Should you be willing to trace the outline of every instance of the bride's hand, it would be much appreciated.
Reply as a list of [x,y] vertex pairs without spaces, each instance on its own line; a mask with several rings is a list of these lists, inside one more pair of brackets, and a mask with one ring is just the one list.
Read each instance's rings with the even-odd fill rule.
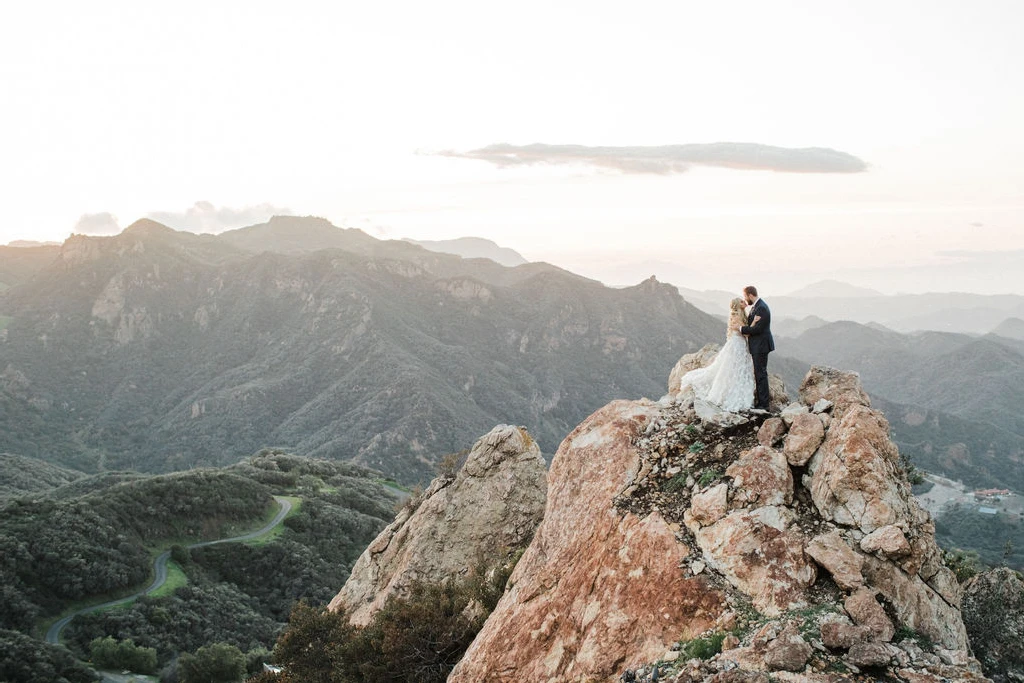
[[754,325],[756,325],[761,318],[760,316],[755,316],[752,323]]

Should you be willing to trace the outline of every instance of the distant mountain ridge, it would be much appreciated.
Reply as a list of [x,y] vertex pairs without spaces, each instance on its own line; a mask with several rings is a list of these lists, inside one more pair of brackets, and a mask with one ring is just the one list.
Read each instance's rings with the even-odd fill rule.
[[508,268],[486,259],[464,259],[399,241],[379,241],[361,232],[337,229],[319,219],[278,218],[261,225],[219,235],[193,235],[143,219],[113,237],[72,236],[52,261],[2,295],[0,311],[7,321],[0,348],[0,449],[43,458],[85,471],[126,467],[155,472],[234,462],[265,446],[283,446],[302,454],[364,463],[408,482],[428,478],[441,455],[460,450],[496,423],[525,424],[549,453],[575,423],[612,397],[662,394],[661,378],[680,356],[721,335],[720,323],[682,300],[673,287],[653,281],[617,290],[541,262]]
[[490,240],[477,237],[463,237],[449,240],[421,240],[405,239],[407,241],[433,251],[458,255],[467,258],[488,258],[502,265],[513,267],[527,263],[529,261],[516,251],[507,247],[502,247]]
[[856,298],[884,296],[881,292],[871,289],[852,285],[834,280],[823,280],[806,286],[788,294],[789,297],[800,298]]
[[[788,296],[762,291],[763,296],[772,308],[773,323],[817,317],[831,322],[852,321],[863,324],[876,323],[903,333],[932,330],[954,333],[985,335],[1009,318],[1024,318],[1024,296],[1014,294],[990,295],[951,292],[943,293],[886,295],[839,282],[827,281],[800,289]],[[716,316],[727,309],[729,300],[737,295],[716,289],[704,291],[680,288],[680,292],[686,299],[706,312]]]

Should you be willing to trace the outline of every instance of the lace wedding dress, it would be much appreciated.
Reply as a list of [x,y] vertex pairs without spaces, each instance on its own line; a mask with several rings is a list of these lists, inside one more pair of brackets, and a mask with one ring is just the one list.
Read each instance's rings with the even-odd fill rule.
[[730,330],[725,344],[709,366],[688,372],[681,380],[681,388],[692,386],[696,397],[716,406],[724,411],[734,413],[750,409],[753,404],[754,389],[755,385],[752,362],[744,336]]

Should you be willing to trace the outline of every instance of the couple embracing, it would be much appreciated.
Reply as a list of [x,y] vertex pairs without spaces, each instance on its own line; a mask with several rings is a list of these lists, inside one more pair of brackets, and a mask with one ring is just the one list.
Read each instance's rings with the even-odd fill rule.
[[756,287],[748,286],[743,289],[743,295],[731,301],[726,343],[710,365],[687,373],[681,380],[681,388],[692,387],[696,398],[706,401],[727,412],[770,411],[770,397],[767,367],[768,355],[775,347],[770,329],[771,315],[768,306],[758,295]]

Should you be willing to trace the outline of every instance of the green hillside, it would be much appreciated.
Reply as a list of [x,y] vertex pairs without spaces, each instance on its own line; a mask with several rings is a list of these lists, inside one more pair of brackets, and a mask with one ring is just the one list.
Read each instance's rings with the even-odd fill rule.
[[[227,642],[245,651],[271,646],[295,602],[301,599],[316,605],[325,605],[343,584],[354,560],[392,517],[396,499],[377,473],[349,464],[315,460],[268,451],[227,468],[125,478],[100,475],[0,503],[0,592],[0,628],[36,635],[60,613],[137,591],[150,582],[155,553],[170,547],[183,584],[119,608],[76,617],[64,633],[64,640],[79,657],[87,657],[91,640],[110,635],[156,649],[161,663],[211,643]],[[228,543],[184,551],[183,546],[202,540],[234,536],[264,524],[275,507],[271,494],[291,496],[296,502],[281,531],[249,543]],[[52,657],[54,652],[39,646],[38,657]]]

